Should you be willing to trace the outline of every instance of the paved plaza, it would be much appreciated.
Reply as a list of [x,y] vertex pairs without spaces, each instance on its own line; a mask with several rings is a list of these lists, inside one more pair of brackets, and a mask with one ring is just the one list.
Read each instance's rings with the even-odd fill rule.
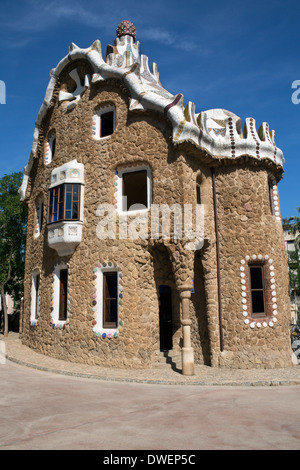
[[18,335],[10,335],[5,342],[6,359],[0,366],[1,395],[0,402],[0,450],[7,450],[52,450],[56,449],[71,450],[189,450],[292,450],[300,448],[300,371],[296,366],[291,370],[259,371],[227,371],[207,369],[199,366],[194,377],[184,377],[168,364],[146,371],[122,371],[67,363],[42,356],[21,345]]

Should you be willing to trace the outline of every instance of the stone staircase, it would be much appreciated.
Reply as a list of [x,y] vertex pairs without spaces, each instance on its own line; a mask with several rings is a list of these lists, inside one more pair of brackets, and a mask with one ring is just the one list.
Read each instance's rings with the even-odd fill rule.
[[158,351],[156,354],[156,359],[155,368],[165,368],[168,364],[173,370],[177,371],[181,371],[182,365],[181,351],[180,350],[176,350],[172,350]]

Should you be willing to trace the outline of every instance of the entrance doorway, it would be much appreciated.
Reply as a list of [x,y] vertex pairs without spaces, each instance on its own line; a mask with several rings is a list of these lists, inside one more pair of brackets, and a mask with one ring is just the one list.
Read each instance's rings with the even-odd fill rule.
[[173,343],[172,339],[173,333],[172,310],[172,291],[171,287],[164,285],[159,285],[159,312],[160,334],[160,350],[171,350],[173,347]]

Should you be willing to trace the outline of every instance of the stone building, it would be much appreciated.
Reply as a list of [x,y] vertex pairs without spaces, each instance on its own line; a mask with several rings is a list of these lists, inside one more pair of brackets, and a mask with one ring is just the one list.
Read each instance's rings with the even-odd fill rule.
[[300,304],[299,285],[299,281],[297,283],[297,279],[299,280],[300,260],[299,248],[300,242],[300,235],[299,231],[293,232],[292,230],[284,229],[284,237],[286,249],[288,263],[288,267],[290,278],[289,292],[290,296],[291,308],[291,324],[296,326],[299,322],[298,317],[300,314]]
[[133,24],[125,20],[119,25],[114,46],[108,45],[105,61],[98,40],[85,50],[72,43],[67,54],[50,73],[51,78],[36,122],[31,153],[20,191],[21,199],[29,205],[22,342],[41,353],[68,361],[126,368],[151,367],[156,363],[158,350],[177,350],[182,352],[182,374],[193,375],[195,363],[228,368],[286,367],[292,365],[289,331],[290,312],[287,263],[280,214],[277,185],[283,174],[283,153],[276,146],[273,133],[265,122],[257,129],[254,118],[246,118],[243,130],[240,118],[228,110],[214,109],[196,113],[194,103],[188,102],[184,107],[182,94],[173,95],[161,86],[156,64],[149,68],[147,56],[140,54]]

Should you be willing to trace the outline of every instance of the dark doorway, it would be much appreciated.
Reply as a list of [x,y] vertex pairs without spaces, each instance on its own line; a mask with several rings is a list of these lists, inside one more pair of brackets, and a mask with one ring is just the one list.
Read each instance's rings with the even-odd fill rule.
[[173,335],[172,310],[172,290],[169,286],[163,285],[159,285],[159,310],[160,332],[160,350],[171,350],[173,347],[172,337]]

